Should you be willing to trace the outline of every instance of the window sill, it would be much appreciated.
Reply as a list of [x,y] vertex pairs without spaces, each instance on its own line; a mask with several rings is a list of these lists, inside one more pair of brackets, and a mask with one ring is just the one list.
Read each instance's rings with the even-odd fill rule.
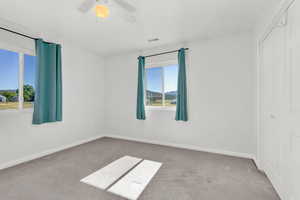
[[6,109],[0,110],[0,113],[33,113],[33,108],[26,108],[22,109]]
[[145,109],[147,111],[171,111],[175,112],[176,110],[176,106],[172,107],[162,106],[146,106]]

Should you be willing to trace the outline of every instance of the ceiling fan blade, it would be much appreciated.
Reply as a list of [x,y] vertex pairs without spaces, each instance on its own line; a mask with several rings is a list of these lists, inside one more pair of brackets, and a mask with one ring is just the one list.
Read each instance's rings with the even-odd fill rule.
[[82,4],[78,7],[78,10],[83,13],[85,13],[89,11],[94,6],[96,2],[96,0],[84,0]]
[[114,0],[114,2],[127,11],[132,13],[135,12],[136,12],[136,8],[124,0]]

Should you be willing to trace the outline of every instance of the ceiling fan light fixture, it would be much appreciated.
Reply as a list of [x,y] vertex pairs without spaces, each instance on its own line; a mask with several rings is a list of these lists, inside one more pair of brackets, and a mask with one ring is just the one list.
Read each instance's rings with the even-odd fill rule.
[[95,10],[96,16],[100,18],[106,18],[108,17],[110,12],[108,7],[104,5],[96,5]]

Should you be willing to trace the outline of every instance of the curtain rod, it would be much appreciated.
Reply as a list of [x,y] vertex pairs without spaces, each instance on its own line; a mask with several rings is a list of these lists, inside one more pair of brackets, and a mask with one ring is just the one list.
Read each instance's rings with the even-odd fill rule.
[[0,27],[0,29],[4,30],[8,32],[12,32],[11,33],[19,35],[27,38],[35,40],[39,38],[35,38],[28,35],[17,32],[6,28]]
[[[155,54],[144,56],[145,58],[157,56],[171,53],[177,52],[180,50],[172,50],[174,51],[169,51]],[[184,50],[189,50],[189,48],[184,48]]]

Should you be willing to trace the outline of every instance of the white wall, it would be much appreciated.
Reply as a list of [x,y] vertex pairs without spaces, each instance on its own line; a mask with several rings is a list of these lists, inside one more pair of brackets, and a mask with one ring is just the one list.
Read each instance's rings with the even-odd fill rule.
[[255,85],[256,51],[254,35],[246,33],[247,34],[239,34],[217,38],[213,40],[193,42],[187,45],[190,49],[190,63],[187,69],[189,96],[189,121],[188,123],[174,121],[175,113],[171,111],[147,111],[147,121],[139,121],[135,119],[136,104],[137,72],[137,59],[138,53],[133,53],[111,57],[106,60],[105,77],[105,83],[107,87],[105,95],[105,128],[107,133],[119,136],[162,143],[166,143],[216,151],[231,153],[238,155],[251,156],[256,156],[256,143],[255,116],[256,100]]
[[63,85],[64,121],[60,123],[55,123],[38,126],[31,126],[32,111],[0,111],[0,168],[14,162],[40,153],[104,134],[177,145],[244,156],[256,156],[255,111],[255,41],[251,33],[220,37],[213,40],[199,41],[184,45],[190,48],[189,54],[190,62],[187,68],[189,96],[189,122],[175,122],[174,117],[175,113],[171,111],[147,111],[147,121],[139,121],[135,119],[137,76],[137,57],[140,53],[133,53],[110,57],[105,60],[100,57],[81,49],[63,43]]
[[53,149],[62,147],[67,145],[98,136],[102,133],[103,119],[104,115],[103,107],[104,79],[104,64],[102,58],[86,51],[63,43],[62,48],[63,91],[63,122],[59,123],[54,123],[37,126],[31,125],[32,115],[32,111],[0,111],[0,166],[6,166],[17,160],[29,157]]

